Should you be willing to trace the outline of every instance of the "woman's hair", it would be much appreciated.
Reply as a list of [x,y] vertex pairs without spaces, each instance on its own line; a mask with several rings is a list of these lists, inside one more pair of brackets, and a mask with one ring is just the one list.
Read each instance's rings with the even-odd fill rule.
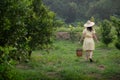
[[87,27],[87,30],[91,32],[93,29],[92,27]]

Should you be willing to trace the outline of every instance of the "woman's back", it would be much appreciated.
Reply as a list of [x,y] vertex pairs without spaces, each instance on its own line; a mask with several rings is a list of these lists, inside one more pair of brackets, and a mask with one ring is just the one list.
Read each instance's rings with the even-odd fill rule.
[[83,31],[84,37],[87,38],[93,38],[93,34],[95,33],[95,30],[89,31],[89,29],[88,31],[86,27]]

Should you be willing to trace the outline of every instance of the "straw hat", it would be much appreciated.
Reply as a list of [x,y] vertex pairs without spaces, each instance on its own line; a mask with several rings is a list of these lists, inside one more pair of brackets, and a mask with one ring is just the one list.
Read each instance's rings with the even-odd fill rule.
[[90,21],[89,19],[84,25],[84,27],[91,27],[95,25],[95,23]]

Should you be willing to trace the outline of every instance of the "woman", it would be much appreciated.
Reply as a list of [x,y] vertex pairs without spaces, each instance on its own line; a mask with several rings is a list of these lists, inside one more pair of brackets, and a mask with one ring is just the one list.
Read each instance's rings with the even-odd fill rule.
[[80,41],[82,41],[84,38],[83,45],[83,50],[87,51],[86,52],[86,59],[88,60],[89,58],[90,62],[93,62],[92,58],[93,52],[93,51],[95,48],[94,38],[98,41],[96,36],[95,33],[96,33],[94,29],[93,30],[93,25],[94,27],[95,23],[90,21],[89,19],[87,22],[87,23],[84,24],[85,29],[83,30],[83,34]]

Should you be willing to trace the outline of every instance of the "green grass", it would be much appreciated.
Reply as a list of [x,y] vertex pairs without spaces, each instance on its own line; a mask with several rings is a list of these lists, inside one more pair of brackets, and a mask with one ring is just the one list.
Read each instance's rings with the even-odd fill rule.
[[[18,68],[19,74],[22,78],[23,76],[23,80],[120,80],[120,60],[120,51],[114,48],[115,47],[105,48],[101,48],[100,44],[99,43],[96,47],[96,51],[95,49],[93,58],[95,62],[94,63],[90,63],[89,61],[84,60],[85,52],[82,57],[77,57],[75,51],[77,47],[78,49],[78,45],[77,42],[75,43],[68,41],[57,41],[53,44],[53,48],[52,51],[51,49],[49,54],[44,51],[34,51],[32,55],[31,61],[28,63],[24,63],[17,65],[17,70]],[[79,45],[80,49],[81,47],[81,45]]]

